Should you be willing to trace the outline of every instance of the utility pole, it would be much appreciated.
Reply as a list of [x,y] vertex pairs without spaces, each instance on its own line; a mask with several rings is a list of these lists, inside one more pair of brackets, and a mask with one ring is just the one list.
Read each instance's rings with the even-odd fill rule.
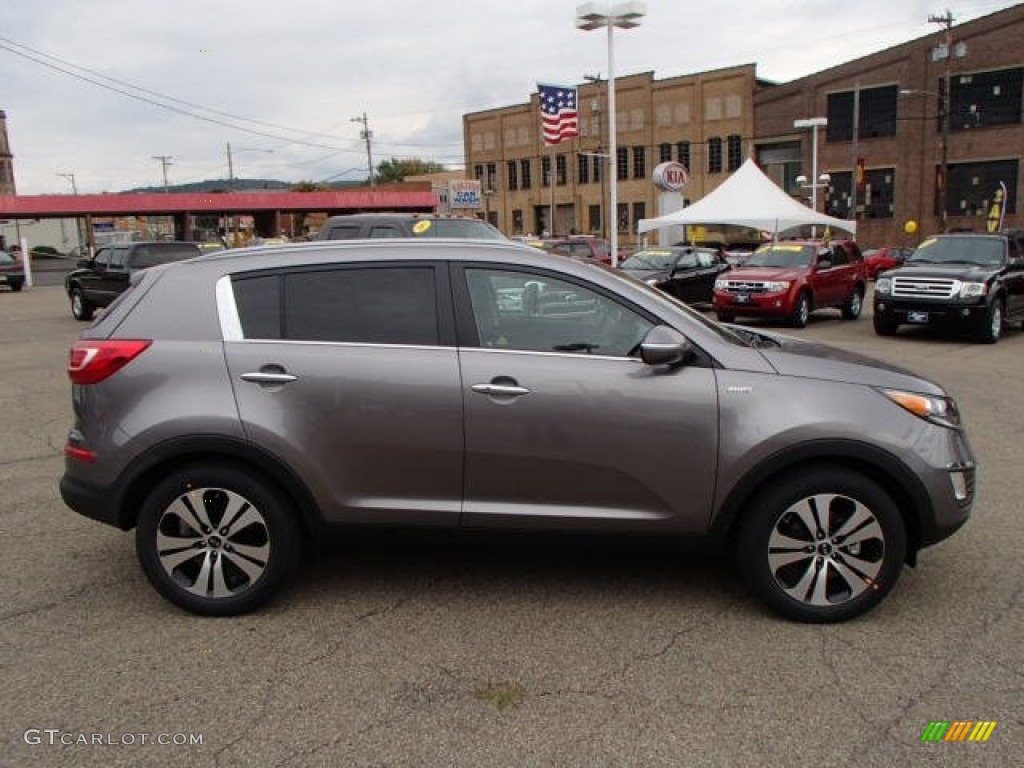
[[167,170],[168,166],[174,164],[170,162],[173,158],[172,156],[153,156],[153,159],[157,160],[162,164],[162,168],[164,192],[168,193],[168,183]]
[[226,142],[227,163],[229,172],[228,185],[229,192],[233,190],[234,177],[232,152],[230,142]]
[[941,146],[939,202],[940,212],[941,231],[947,231],[948,225],[948,172],[949,168],[948,151],[951,106],[951,88],[953,45],[952,27],[954,19],[948,8],[943,16],[929,15],[928,21],[943,26],[945,30],[945,68],[940,115]]
[[70,172],[66,173],[58,173],[57,175],[69,180],[71,184],[73,193],[74,195],[78,195],[78,192],[74,173]]
[[357,117],[351,118],[350,122],[354,122],[359,123],[363,126],[360,132],[360,138],[366,141],[366,145],[367,159],[369,175],[369,183],[372,190],[375,186],[371,146],[372,132],[369,128],[367,114],[364,112],[361,117]]
[[[82,230],[82,221],[80,217],[76,216],[76,234],[77,246],[85,245]],[[78,193],[75,176],[74,172],[69,172],[65,173],[58,173],[57,175],[69,180],[72,187],[73,194],[77,196]],[[63,233],[63,219],[61,220],[62,231]]]

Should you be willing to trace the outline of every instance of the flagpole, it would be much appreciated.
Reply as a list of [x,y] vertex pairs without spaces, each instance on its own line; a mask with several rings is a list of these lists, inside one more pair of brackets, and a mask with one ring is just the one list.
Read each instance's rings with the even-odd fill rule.
[[556,177],[554,144],[549,147],[549,173],[550,209],[549,223],[550,225],[550,236],[556,237],[555,211],[555,179]]

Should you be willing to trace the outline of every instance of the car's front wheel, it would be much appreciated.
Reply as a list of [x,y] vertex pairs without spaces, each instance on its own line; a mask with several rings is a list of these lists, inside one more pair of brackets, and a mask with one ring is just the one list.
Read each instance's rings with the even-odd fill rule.
[[898,323],[882,315],[876,309],[873,319],[873,325],[876,335],[883,336],[892,336],[897,333],[899,325]]
[[804,328],[808,322],[811,309],[811,304],[809,295],[805,291],[798,296],[796,305],[791,315],[791,322],[797,328]]
[[149,582],[167,599],[190,612],[205,615],[234,615],[251,611],[265,603],[280,589],[299,561],[300,541],[291,505],[273,488],[254,475],[229,463],[188,466],[176,471],[157,484],[141,507],[136,532],[136,551]]
[[978,340],[984,343],[994,344],[1001,338],[1004,320],[1003,306],[1001,300],[997,297],[993,301],[989,308],[984,314],[978,327],[977,334]]
[[83,322],[92,320],[94,312],[94,308],[85,298],[80,288],[75,287],[71,291],[70,296],[71,310],[75,319]]
[[879,485],[860,473],[840,468],[821,467],[786,477],[765,490],[748,509],[738,536],[736,550],[740,572],[749,590],[773,610],[786,618],[813,623],[840,622],[859,616],[874,607],[888,594],[900,574],[907,546],[906,527],[893,500]]

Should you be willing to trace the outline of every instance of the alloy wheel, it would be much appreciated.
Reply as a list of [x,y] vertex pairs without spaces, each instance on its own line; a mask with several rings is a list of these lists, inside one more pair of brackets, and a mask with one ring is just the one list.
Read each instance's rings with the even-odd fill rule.
[[816,494],[802,499],[791,506],[779,517],[768,538],[768,558],[770,570],[777,585],[793,599],[810,606],[829,607],[853,600],[875,585],[885,562],[885,535],[876,515],[863,504],[847,496],[836,494]]

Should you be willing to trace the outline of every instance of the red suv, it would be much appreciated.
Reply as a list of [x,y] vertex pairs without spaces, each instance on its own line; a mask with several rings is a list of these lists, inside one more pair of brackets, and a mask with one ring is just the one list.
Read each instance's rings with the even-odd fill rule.
[[840,308],[845,319],[856,319],[861,313],[866,284],[865,266],[859,247],[852,240],[825,242],[809,241],[784,241],[761,246],[743,266],[735,268],[716,280],[713,301],[713,306],[720,322],[732,322],[737,315],[787,318],[795,327],[805,327],[811,311],[828,307]]

